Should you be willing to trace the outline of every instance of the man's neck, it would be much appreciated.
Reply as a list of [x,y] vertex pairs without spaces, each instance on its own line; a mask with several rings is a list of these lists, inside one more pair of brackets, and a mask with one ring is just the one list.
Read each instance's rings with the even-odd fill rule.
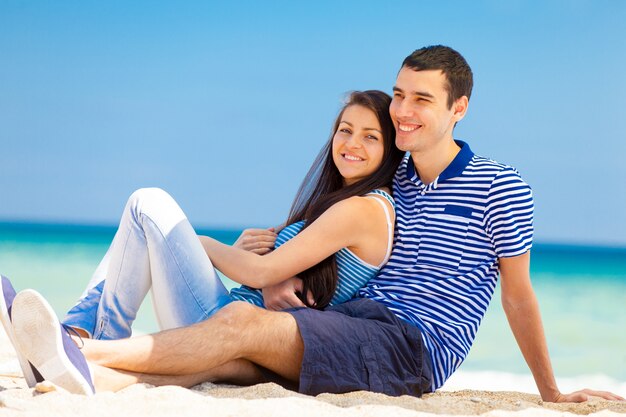
[[442,141],[440,145],[421,152],[412,152],[411,154],[415,169],[419,176],[421,181],[425,184],[430,184],[446,169],[460,151],[460,148],[451,137],[450,140]]

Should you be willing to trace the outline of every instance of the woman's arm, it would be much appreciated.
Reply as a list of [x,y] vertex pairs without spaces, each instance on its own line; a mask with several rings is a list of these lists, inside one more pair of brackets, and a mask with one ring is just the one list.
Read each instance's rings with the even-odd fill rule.
[[202,243],[213,264],[228,277],[242,284],[257,288],[261,288],[281,282],[286,279],[292,277],[316,264],[344,247],[361,247],[376,243],[376,234],[381,230],[379,222],[386,222],[378,204],[370,198],[353,197],[335,204],[306,229],[277,249],[263,256],[226,245],[209,238],[201,238]]

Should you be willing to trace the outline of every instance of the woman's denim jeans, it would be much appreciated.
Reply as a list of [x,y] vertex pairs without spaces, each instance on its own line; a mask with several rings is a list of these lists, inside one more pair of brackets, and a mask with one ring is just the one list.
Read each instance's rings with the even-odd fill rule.
[[168,193],[156,188],[146,188],[137,191],[131,195],[125,208],[118,230],[110,247],[97,269],[78,303],[69,311],[64,320],[64,324],[85,330],[95,339],[119,339],[131,336],[131,326],[148,291],[152,290],[153,304],[160,329],[182,327],[205,320],[231,301],[230,297],[205,252],[194,230],[178,205]]

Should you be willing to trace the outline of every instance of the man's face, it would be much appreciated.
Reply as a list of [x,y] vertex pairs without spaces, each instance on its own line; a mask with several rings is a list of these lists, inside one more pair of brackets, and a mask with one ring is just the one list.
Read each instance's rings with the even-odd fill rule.
[[445,139],[452,139],[452,132],[455,122],[463,118],[457,114],[456,102],[450,110],[447,105],[448,93],[445,88],[446,82],[446,76],[439,70],[430,70],[416,71],[409,68],[403,67],[398,74],[390,107],[390,114],[396,130],[396,145],[401,151],[418,152],[428,151]]

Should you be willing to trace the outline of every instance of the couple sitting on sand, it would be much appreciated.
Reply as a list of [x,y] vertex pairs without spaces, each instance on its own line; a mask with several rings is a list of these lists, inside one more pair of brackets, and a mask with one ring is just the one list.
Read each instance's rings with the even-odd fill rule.
[[[331,136],[302,184],[284,228],[279,231],[252,229],[245,231],[232,248],[195,233],[176,201],[159,189],[142,189],[131,195],[112,244],[77,305],[60,324],[47,302],[32,289],[16,294],[7,278],[2,277],[1,316],[30,387],[45,379],[73,393],[91,394],[101,390],[117,390],[137,382],[191,386],[206,381],[246,384],[273,381],[311,395],[366,390],[393,395],[419,395],[439,389],[466,357],[501,274],[503,308],[544,401],[584,401],[589,394],[619,400],[611,393],[586,390],[566,395],[558,391],[551,367],[535,295],[530,284],[529,264],[533,230],[533,201],[530,188],[511,167],[474,155],[467,144],[453,139],[453,127],[465,116],[472,88],[472,71],[460,53],[442,45],[418,49],[403,61],[391,97],[379,91],[353,92],[337,118]],[[161,333],[131,338],[131,325],[146,294],[151,289]],[[229,293],[223,286],[214,268],[243,285]]]

